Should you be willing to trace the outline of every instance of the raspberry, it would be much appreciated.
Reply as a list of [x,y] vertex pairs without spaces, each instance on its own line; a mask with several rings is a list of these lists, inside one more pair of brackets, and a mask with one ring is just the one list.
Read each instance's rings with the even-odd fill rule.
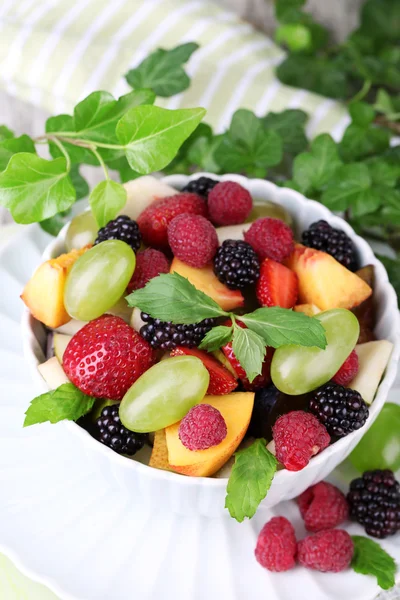
[[355,350],[353,350],[346,360],[332,379],[336,383],[344,387],[348,386],[358,373],[359,367],[359,361],[358,356]]
[[252,198],[249,192],[238,183],[230,181],[225,181],[217,184],[210,192],[208,196],[208,206],[210,218],[213,223],[220,226],[225,225],[229,225],[240,224],[244,222],[252,210]]
[[143,447],[148,438],[147,434],[133,432],[124,427],[121,422],[119,416],[119,403],[111,406],[107,406],[103,409],[99,418],[98,418],[94,427],[94,433],[99,441],[113,450],[120,454],[132,456]]
[[291,254],[294,246],[293,233],[289,226],[282,221],[278,219],[267,217],[256,219],[244,236],[245,240],[251,245],[256,252],[261,262],[266,258],[270,258],[278,262],[282,262],[287,257]]
[[120,400],[131,386],[154,362],[154,356],[150,345],[133,329],[119,317],[104,315],[90,322],[74,335],[68,344],[63,356],[63,367],[68,378],[84,393],[96,397]]
[[137,223],[129,218],[128,216],[120,215],[115,219],[108,222],[107,225],[99,230],[94,245],[110,239],[114,239],[123,241],[132,247],[135,252],[140,248],[142,237]]
[[162,273],[169,273],[169,262],[165,255],[160,251],[150,248],[148,248],[136,254],[136,265],[134,273],[128,285],[128,291],[131,292],[134,290],[143,288],[151,279]]
[[218,245],[218,238],[214,227],[207,219],[200,215],[190,214],[181,214],[174,218],[169,225],[168,230],[168,241],[172,251],[177,258],[190,265],[197,268],[201,268],[211,261],[217,251]]
[[313,532],[317,532],[322,530],[331,529],[337,526],[347,519],[349,511],[347,502],[345,497],[339,489],[327,482],[322,482],[310,487],[297,498],[297,502],[307,530]]
[[357,267],[357,258],[355,248],[353,243],[346,233],[341,230],[333,228],[324,220],[321,220],[312,224],[302,235],[302,243],[306,246],[326,252],[335,258],[341,264],[352,271],[355,271]]
[[218,250],[214,260],[214,271],[220,281],[225,284],[231,289],[242,289],[256,282],[260,273],[260,265],[256,254],[250,245],[242,240],[225,240],[222,245]]
[[295,566],[295,562],[297,547],[295,533],[293,526],[285,517],[278,516],[273,518],[264,525],[258,537],[255,553],[256,558],[260,565],[271,571],[280,572],[288,570]]
[[168,248],[168,225],[175,217],[183,213],[198,214],[207,217],[207,206],[204,199],[195,194],[187,193],[182,193],[167,197],[154,202],[141,213],[137,220],[143,239],[144,243],[149,246],[153,246],[159,248]]
[[292,411],[279,417],[272,428],[273,436],[275,443],[276,457],[288,470],[295,471],[301,470],[308,464],[311,457],[315,455],[327,447],[330,442],[330,437],[326,429],[318,420],[314,415],[301,411]]
[[215,408],[208,404],[199,404],[190,409],[179,425],[179,437],[183,445],[191,451],[205,450],[213,446],[220,444],[225,438],[227,434],[227,429],[225,421],[220,412]]
[[352,559],[354,548],[353,542],[350,536],[346,531],[338,529],[330,529],[332,530],[321,531],[313,536],[309,536],[302,540],[298,544],[298,559],[301,564],[306,567],[323,572],[339,572],[348,568]]
[[187,192],[194,193],[198,195],[207,199],[210,192],[218,183],[218,181],[204,176],[202,176],[197,179],[190,181],[182,190],[182,192]]

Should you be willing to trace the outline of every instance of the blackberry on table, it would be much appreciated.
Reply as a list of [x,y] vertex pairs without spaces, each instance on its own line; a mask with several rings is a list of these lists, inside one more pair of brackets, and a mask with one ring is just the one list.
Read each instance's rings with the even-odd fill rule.
[[214,271],[219,281],[225,284],[231,289],[240,289],[255,283],[259,277],[260,273],[260,264],[256,253],[248,242],[240,240],[225,240],[218,250],[214,258]]
[[350,489],[347,498],[350,508],[350,516],[359,523],[364,526],[366,533],[377,538],[384,538],[397,532],[400,528],[400,487],[398,482],[395,478],[393,472],[389,470],[376,470],[365,472],[362,476],[353,480],[350,485]]
[[136,222],[129,218],[128,216],[120,215],[115,219],[107,223],[107,225],[99,230],[97,237],[94,243],[95,245],[104,241],[112,239],[120,240],[130,245],[134,252],[138,250],[141,244],[142,238],[139,228]]
[[331,255],[340,263],[351,271],[357,270],[357,258],[355,248],[353,242],[344,231],[334,228],[324,220],[312,223],[309,228],[302,233],[302,243],[306,246],[323,251]]
[[329,382],[318,389],[317,389],[309,403],[309,410],[324,424],[330,435],[338,437],[343,437],[360,428],[364,425],[369,415],[369,410],[364,400],[358,392],[349,388],[346,388],[333,382]]
[[110,406],[106,406],[102,411],[100,416],[97,420],[95,426],[95,433],[98,440],[119,454],[132,456],[143,447],[147,439],[147,434],[133,432],[124,427],[121,422],[119,416],[119,404],[115,404]]
[[188,183],[181,191],[183,192],[194,193],[206,199],[207,199],[210,191],[214,188],[218,181],[207,177],[202,176],[202,177],[193,180]]
[[158,348],[166,350],[171,350],[178,346],[181,346],[189,348],[198,346],[207,332],[211,330],[216,324],[216,319],[210,318],[194,324],[173,324],[170,322],[164,322],[158,319],[154,319],[146,313],[141,312],[141,317],[145,324],[141,327],[140,334],[154,349]]

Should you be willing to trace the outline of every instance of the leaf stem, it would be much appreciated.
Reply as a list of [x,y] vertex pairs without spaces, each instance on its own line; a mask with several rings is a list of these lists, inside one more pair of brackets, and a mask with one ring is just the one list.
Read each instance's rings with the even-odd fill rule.
[[71,168],[71,162],[70,157],[64,146],[60,140],[56,137],[49,137],[48,139],[56,144],[57,146],[63,154],[66,160],[67,171],[69,172]]
[[366,79],[368,80],[365,80],[362,87],[348,102],[349,103],[358,102],[362,100],[368,93],[370,89],[372,84],[371,80]]
[[95,145],[90,145],[89,148],[95,156],[97,159],[104,172],[104,173],[106,180],[110,180],[108,169],[103,159],[100,154],[97,150]]
[[49,139],[53,140],[57,139],[70,144],[78,146],[87,148],[91,150],[93,146],[94,147],[98,147],[110,149],[125,149],[125,145],[115,144],[111,144],[99,142],[77,137],[79,134],[75,132],[51,132],[51,133],[42,135],[34,139],[35,142],[40,143]]

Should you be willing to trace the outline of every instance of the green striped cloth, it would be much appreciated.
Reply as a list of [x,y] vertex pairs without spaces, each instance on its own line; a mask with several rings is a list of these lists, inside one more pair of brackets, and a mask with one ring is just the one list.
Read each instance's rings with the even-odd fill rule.
[[[3,0],[0,4],[0,80],[2,89],[18,98],[42,107],[53,113],[70,112],[76,102],[94,90],[105,89],[117,96],[130,90],[122,75],[130,68],[138,64],[149,52],[158,47],[169,48],[188,41],[197,41],[201,47],[193,56],[187,68],[189,75],[193,78],[191,87],[183,94],[158,102],[165,107],[204,106],[209,111],[205,119],[219,132],[227,126],[234,111],[240,107],[250,108],[260,115],[285,108],[300,108],[311,114],[307,133],[312,136],[327,130],[338,139],[349,121],[345,109],[336,103],[311,93],[292,89],[279,83],[274,76],[274,68],[284,54],[267,37],[233,15],[204,0],[17,0]],[[8,559],[0,555],[0,598],[7,600],[56,600],[51,592],[21,575]]]

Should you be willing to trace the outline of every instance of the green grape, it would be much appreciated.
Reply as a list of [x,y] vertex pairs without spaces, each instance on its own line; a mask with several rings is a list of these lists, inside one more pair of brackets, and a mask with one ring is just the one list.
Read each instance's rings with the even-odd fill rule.
[[308,347],[289,345],[280,347],[275,351],[271,366],[271,375],[273,383],[282,392],[291,395],[298,395],[307,393],[330,380],[335,374],[354,348],[357,342],[359,334],[359,322],[353,313],[345,309],[333,309],[317,314],[314,318],[318,319],[324,325],[327,342],[327,347],[323,350],[316,347]]
[[134,271],[136,262],[135,254],[129,245],[119,240],[108,240],[93,247],[77,259],[67,277],[64,294],[64,304],[69,315],[77,320],[88,321],[99,317],[117,303],[124,293]]
[[82,213],[73,218],[67,230],[66,235],[65,244],[68,252],[74,249],[79,249],[88,244],[92,244],[96,238],[98,230],[93,214],[89,211]]
[[145,372],[132,386],[125,395],[121,403],[119,413],[121,421],[125,427],[136,432],[147,432],[159,430],[175,423],[184,417],[190,409],[205,396],[209,383],[209,374],[201,360],[196,357],[187,355],[169,358],[158,363]]
[[392,403],[386,403],[382,409],[376,420],[360,441],[349,457],[351,462],[361,473],[367,470],[382,469],[390,469],[396,472],[400,467],[400,406]]

